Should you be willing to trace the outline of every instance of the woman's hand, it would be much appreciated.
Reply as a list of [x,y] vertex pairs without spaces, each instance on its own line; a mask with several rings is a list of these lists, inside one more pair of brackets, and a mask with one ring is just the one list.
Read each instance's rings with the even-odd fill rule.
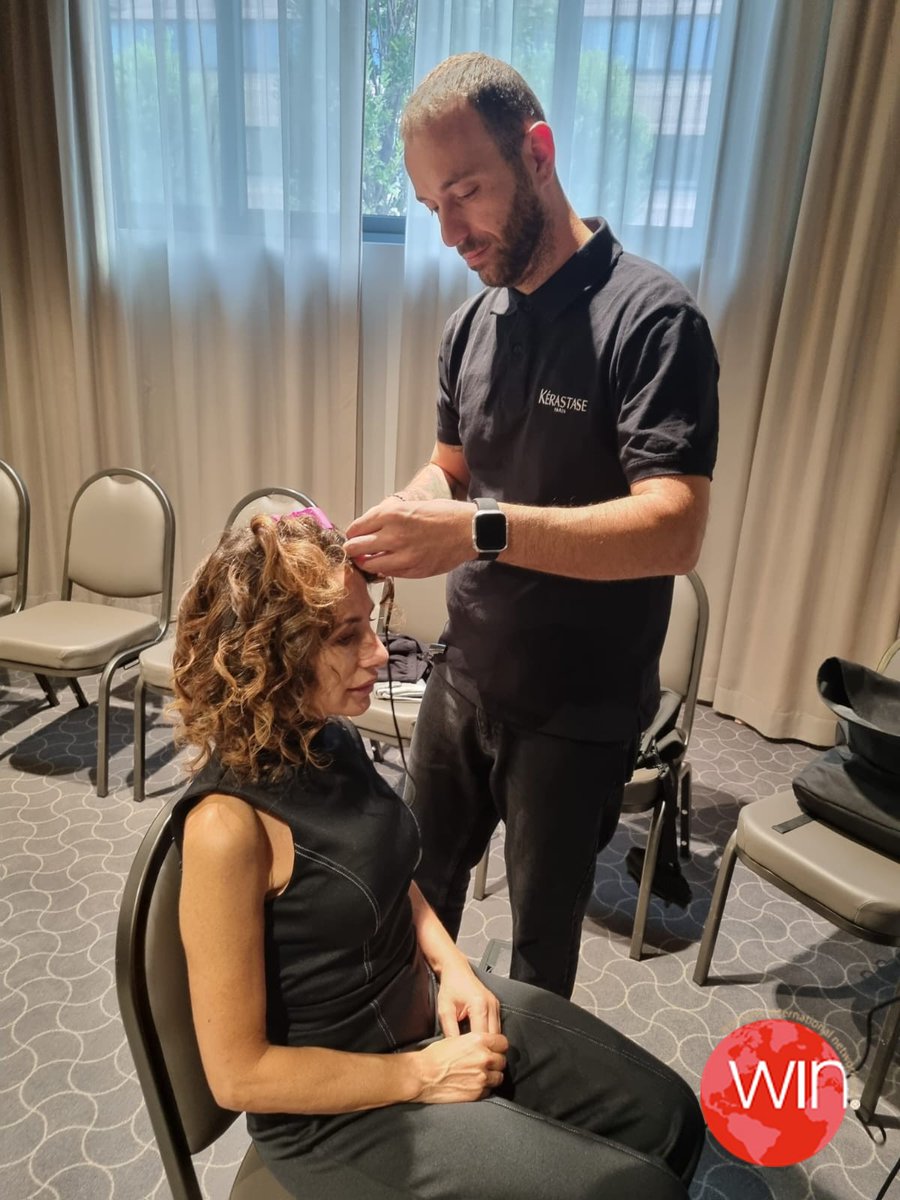
[[442,965],[437,998],[437,1011],[442,1031],[447,1038],[460,1036],[460,1022],[467,1019],[471,1033],[499,1034],[501,1029],[500,1006],[497,997],[482,984],[463,955],[459,954],[456,960]]
[[425,1103],[452,1103],[474,1101],[483,1098],[501,1083],[506,1062],[507,1039],[500,1033],[468,1033],[457,1037],[446,1038],[433,1043],[414,1054],[417,1069],[420,1075],[420,1085],[413,1099]]

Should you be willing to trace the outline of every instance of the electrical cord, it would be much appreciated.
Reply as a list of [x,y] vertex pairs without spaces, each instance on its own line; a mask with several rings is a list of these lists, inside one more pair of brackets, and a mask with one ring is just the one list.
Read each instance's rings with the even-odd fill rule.
[[396,712],[394,694],[389,642],[390,632],[390,623],[393,613],[395,595],[394,582],[391,577],[386,577],[380,605],[382,637],[388,650],[387,671],[388,693],[393,725],[403,767],[404,773],[408,778],[409,772],[403,746],[403,741]]
[[900,1002],[900,996],[896,996],[875,1005],[869,1010],[866,1016],[866,1042],[864,1052],[860,1061],[851,1068],[851,1073],[856,1073],[860,1071],[866,1062],[873,1040],[873,1031],[872,1027],[874,1015],[878,1012]]
[[884,1200],[888,1190],[900,1170],[900,1156],[898,1158],[888,1175],[884,1183],[874,1199],[875,1200]]

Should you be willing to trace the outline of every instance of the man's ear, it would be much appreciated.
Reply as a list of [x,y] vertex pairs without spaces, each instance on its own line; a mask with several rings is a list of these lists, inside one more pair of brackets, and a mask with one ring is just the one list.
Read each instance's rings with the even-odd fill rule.
[[523,156],[527,167],[534,176],[536,182],[547,182],[553,178],[555,173],[555,145],[551,127],[544,121],[536,121],[526,130],[523,149]]

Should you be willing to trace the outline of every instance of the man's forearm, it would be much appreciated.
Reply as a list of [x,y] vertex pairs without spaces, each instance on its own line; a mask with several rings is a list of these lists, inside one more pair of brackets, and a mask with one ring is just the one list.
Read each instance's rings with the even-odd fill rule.
[[394,494],[404,500],[461,499],[466,499],[466,491],[463,485],[435,462],[429,462],[420,469],[409,484]]
[[509,518],[508,549],[499,556],[501,562],[534,570],[588,580],[612,580],[687,573],[695,565],[703,538],[707,509],[706,487],[699,480],[697,488],[678,478],[667,485],[664,493],[654,490],[588,506],[566,509],[501,504]]

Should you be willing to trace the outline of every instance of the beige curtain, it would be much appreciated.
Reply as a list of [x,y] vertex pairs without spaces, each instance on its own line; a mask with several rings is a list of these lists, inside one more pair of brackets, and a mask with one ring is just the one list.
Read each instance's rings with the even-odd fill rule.
[[[48,599],[59,588],[68,502],[79,484],[99,463],[99,451],[90,447],[97,439],[93,406],[85,400],[85,373],[92,375],[93,365],[76,341],[69,282],[47,19],[42,5],[0,4],[0,310],[0,454],[21,474],[32,499],[32,545],[29,599]],[[112,447],[129,465],[137,461],[133,442]],[[112,436],[121,437],[119,421]]]
[[[874,665],[897,631],[900,608],[900,337],[900,190],[897,171],[900,133],[900,8],[892,0],[844,1],[834,8],[812,147],[783,295],[773,296],[774,337],[769,354],[765,325],[756,324],[756,343],[738,323],[728,323],[721,336],[723,419],[733,416],[745,434],[742,447],[729,438],[720,470],[730,473],[713,491],[716,509],[728,492],[731,509],[713,520],[700,568],[711,579],[712,619],[703,690],[719,711],[744,719],[766,735],[830,743],[834,721],[818,699],[814,678],[820,661],[833,654]],[[761,377],[762,396],[756,429],[751,415],[734,413],[734,400],[741,396],[752,406],[752,384]],[[731,485],[749,467],[745,496]],[[730,576],[716,569],[722,562],[734,564]]]
[[[81,480],[102,467],[122,465],[146,470],[167,490],[177,517],[176,591],[186,581],[201,554],[211,548],[234,501],[249,489],[270,484],[296,487],[309,493],[342,525],[352,519],[357,475],[359,340],[360,193],[364,28],[353,5],[317,7],[306,14],[326,85],[297,72],[290,82],[315,91],[317,107],[296,97],[303,114],[307,177],[323,198],[304,225],[294,229],[279,213],[268,214],[265,234],[221,235],[203,230],[194,238],[117,229],[111,194],[111,155],[106,123],[102,53],[93,23],[103,19],[103,7],[92,0],[0,4],[0,310],[2,314],[0,452],[21,473],[33,503],[30,604],[57,594],[69,503]],[[283,122],[295,115],[289,106],[280,110]]]

